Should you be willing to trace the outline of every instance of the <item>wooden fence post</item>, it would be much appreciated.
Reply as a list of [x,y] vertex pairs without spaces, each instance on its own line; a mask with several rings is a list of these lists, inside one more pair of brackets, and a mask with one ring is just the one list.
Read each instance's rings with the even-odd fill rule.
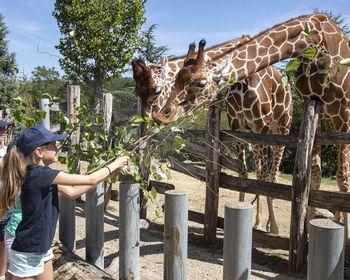
[[206,139],[207,143],[206,147],[207,153],[206,176],[206,194],[205,207],[204,230],[204,236],[206,240],[210,243],[214,242],[216,238],[217,217],[218,213],[219,191],[220,181],[220,166],[219,162],[220,158],[219,154],[220,144],[219,136],[220,136],[220,103],[215,103],[209,107],[207,120]]
[[[86,194],[85,214],[86,220],[86,260],[90,263],[104,270],[104,194],[106,182],[102,182],[93,189]],[[113,99],[112,94],[108,93],[103,95],[103,99],[104,129],[105,131],[109,131],[111,125],[112,109],[112,101]]]
[[[68,199],[61,196],[60,201],[59,230],[59,238],[60,240],[67,250],[72,252],[75,251],[76,246],[75,225],[75,200]],[[77,122],[77,119],[75,111],[76,107],[80,106],[80,87],[78,86],[69,85],[67,88],[67,114],[72,122]],[[71,147],[80,142],[80,128],[71,135]],[[80,165],[78,161],[76,164],[78,170],[80,169]]]
[[307,215],[307,211],[311,178],[310,179],[311,169],[312,150],[314,144],[315,134],[319,117],[321,106],[319,102],[313,100],[309,100],[304,102],[304,107],[297,148],[292,185],[292,201],[291,222],[290,231],[289,266],[291,271],[299,273],[306,269],[307,254],[306,229]]
[[[145,142],[140,145],[138,152],[140,156],[140,160],[139,165],[141,172],[146,182],[149,182],[149,174],[148,169],[144,164],[142,159],[148,144],[149,143]],[[144,197],[142,189],[140,187],[140,207],[141,205],[140,212],[140,218],[142,219],[146,219],[147,217],[147,209],[144,204]],[[146,123],[142,123],[139,128],[138,133],[138,137],[141,138],[147,134],[147,125]],[[138,98],[137,109],[137,114],[141,116],[141,110],[142,110],[141,106],[142,102],[141,103],[140,98]],[[148,187],[149,189],[149,184]]]

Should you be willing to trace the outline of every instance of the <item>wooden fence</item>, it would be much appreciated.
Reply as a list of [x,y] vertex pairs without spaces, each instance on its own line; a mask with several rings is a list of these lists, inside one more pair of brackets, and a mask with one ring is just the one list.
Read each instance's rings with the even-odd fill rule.
[[[205,214],[189,210],[189,220],[203,223],[205,238],[210,242],[216,239],[216,227],[223,227],[223,218],[217,216],[218,210],[219,187],[242,192],[263,195],[288,201],[292,203],[290,235],[289,241],[284,238],[271,235],[264,235],[261,231],[255,230],[253,235],[256,240],[274,239],[274,244],[279,244],[285,249],[289,248],[289,263],[291,272],[300,272],[305,269],[307,252],[306,225],[307,207],[311,206],[336,211],[350,212],[350,193],[336,192],[310,189],[311,158],[313,145],[342,144],[350,144],[350,134],[344,133],[328,133],[316,134],[316,127],[320,108],[320,104],[315,101],[307,101],[304,105],[304,111],[299,136],[272,135],[226,131],[220,131],[220,112],[214,105],[209,108],[207,126],[207,131],[189,130],[181,134],[185,138],[189,138],[184,149],[206,161],[206,169],[200,168],[187,163],[179,162],[175,159],[171,159],[172,169],[202,180],[206,182],[206,191]],[[220,171],[220,166],[239,172],[240,165],[237,159],[227,160],[227,158],[218,154],[221,141],[237,141],[238,138],[251,143],[274,145],[282,145],[297,148],[292,185],[288,185],[231,176]],[[191,137],[206,139],[206,145],[196,144],[190,141]],[[162,139],[161,135],[157,137]]]

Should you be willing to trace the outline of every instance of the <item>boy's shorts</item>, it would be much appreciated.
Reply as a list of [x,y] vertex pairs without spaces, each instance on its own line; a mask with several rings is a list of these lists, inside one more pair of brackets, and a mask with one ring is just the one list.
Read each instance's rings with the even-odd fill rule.
[[9,221],[11,217],[11,211],[8,211],[5,216],[0,222],[0,241],[4,241],[5,228]]
[[15,276],[20,277],[27,277],[36,276],[44,272],[44,263],[54,258],[53,253],[51,247],[47,252],[42,254],[36,253],[29,253],[19,252],[12,249],[10,250],[9,259],[9,267],[8,272]]

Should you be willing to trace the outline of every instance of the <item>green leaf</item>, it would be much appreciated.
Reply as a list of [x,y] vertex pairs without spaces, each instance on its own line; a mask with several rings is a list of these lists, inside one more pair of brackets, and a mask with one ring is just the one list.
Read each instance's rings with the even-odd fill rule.
[[58,161],[62,164],[67,164],[67,158],[65,156],[59,155],[58,157]]
[[286,74],[287,73],[291,72],[295,70],[299,67],[300,63],[300,60],[297,58],[290,60],[285,69]]
[[300,55],[301,57],[306,58],[310,60],[312,60],[315,56],[317,52],[316,48],[310,47],[306,48]]
[[181,136],[177,135],[176,134],[173,145],[174,150],[178,153],[185,147],[185,141]]
[[155,200],[157,196],[157,192],[155,188],[153,187],[152,186],[151,193],[151,199],[154,200]]
[[142,123],[144,122],[144,118],[143,117],[139,115],[135,115],[131,120],[132,126],[138,126]]

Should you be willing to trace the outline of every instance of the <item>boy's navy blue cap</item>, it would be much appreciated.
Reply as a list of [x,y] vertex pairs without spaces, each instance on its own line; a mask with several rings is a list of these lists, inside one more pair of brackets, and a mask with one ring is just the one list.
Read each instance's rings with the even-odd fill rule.
[[3,127],[13,125],[13,123],[2,120],[0,120],[0,127]]
[[30,127],[26,128],[17,140],[16,147],[22,152],[24,156],[26,156],[32,151],[36,148],[48,143],[57,141],[61,141],[67,138],[68,135],[64,134],[55,134],[46,128],[41,124]]

